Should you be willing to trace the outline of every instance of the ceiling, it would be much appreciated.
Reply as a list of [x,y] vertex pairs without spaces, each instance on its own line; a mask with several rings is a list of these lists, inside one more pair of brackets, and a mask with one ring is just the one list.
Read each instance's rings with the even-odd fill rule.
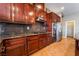
[[[79,12],[79,3],[47,3],[45,4],[46,8],[47,8],[51,11],[58,13],[63,12],[64,16],[67,16],[72,14],[77,13]],[[64,10],[63,8],[64,6]]]

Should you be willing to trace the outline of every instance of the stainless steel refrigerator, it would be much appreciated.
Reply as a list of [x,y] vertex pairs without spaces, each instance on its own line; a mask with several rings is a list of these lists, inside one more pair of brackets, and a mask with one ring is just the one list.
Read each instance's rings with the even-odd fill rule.
[[52,36],[55,42],[56,41],[60,41],[62,38],[62,27],[61,22],[55,22],[57,23],[52,23]]

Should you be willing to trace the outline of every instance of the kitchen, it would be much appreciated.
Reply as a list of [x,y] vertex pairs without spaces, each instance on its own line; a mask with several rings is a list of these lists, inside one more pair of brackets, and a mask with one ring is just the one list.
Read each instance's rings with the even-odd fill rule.
[[[56,33],[54,33],[52,34],[53,30],[52,29],[52,23],[58,23],[58,22],[60,23],[62,21],[60,16],[53,12],[50,12],[50,10],[46,8],[44,3],[0,3],[0,55],[3,56],[28,56],[42,49],[55,42],[56,40]],[[55,35],[54,37],[52,36],[54,34]],[[60,36],[62,35],[61,33]],[[60,41],[59,39],[58,41]]]

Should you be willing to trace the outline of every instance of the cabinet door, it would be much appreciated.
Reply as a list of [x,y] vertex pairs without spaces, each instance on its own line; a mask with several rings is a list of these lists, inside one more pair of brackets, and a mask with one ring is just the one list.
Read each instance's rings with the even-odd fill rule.
[[48,28],[48,32],[52,32],[52,16],[51,15],[53,14],[49,13],[45,16],[47,16],[47,22]]
[[40,49],[46,46],[46,42],[44,38],[40,38],[39,43],[39,49]]
[[52,34],[49,34],[47,35],[48,39],[48,44],[51,44],[53,41]]
[[75,47],[75,55],[78,56],[79,56],[79,40],[77,38],[75,41],[76,46]]
[[9,56],[20,56],[24,55],[24,51],[25,53],[24,49],[24,45],[22,44],[17,44],[19,45],[14,45],[6,48],[6,55]]
[[11,13],[10,15],[11,11],[11,4],[9,3],[0,3],[0,21],[6,22],[7,21],[11,21]]
[[46,12],[44,10],[44,4],[42,3],[36,3],[35,5],[35,9],[36,17],[43,17],[43,18],[46,22],[45,16]]
[[0,55],[1,57],[1,52]]
[[46,36],[44,35],[40,35],[39,38],[39,49],[40,49],[46,46]]
[[28,52],[27,54],[28,50],[28,43],[27,38],[26,36],[25,43],[25,55],[28,55]]
[[38,40],[30,40],[32,41],[28,41],[28,54],[30,54],[38,50]]
[[35,6],[36,11],[42,11],[40,10],[44,11],[45,7],[44,3],[36,3],[34,4]]
[[32,23],[30,24],[35,23],[35,12],[34,5],[28,4],[24,4],[24,11],[25,15],[24,18],[26,19],[26,23]]
[[57,21],[60,22],[61,21],[60,16],[57,16]]
[[8,57],[9,55],[12,56],[16,55],[14,56],[24,55],[25,53],[25,38],[16,38],[14,39],[9,39],[4,41],[5,43],[5,45],[4,45],[6,48],[6,52],[5,52]]
[[51,21],[56,22],[60,22],[61,20],[60,21],[60,16],[56,15],[58,14],[52,13],[52,18],[53,20]]
[[79,40],[76,40],[76,49],[79,50]]
[[0,57],[1,55],[1,46],[0,48]]
[[14,14],[15,18],[14,16],[14,22],[23,23],[25,23],[24,14],[24,4],[20,3],[16,3],[15,5],[14,3],[15,10]]
[[43,10],[39,11],[36,11],[36,17],[42,17],[44,21],[46,21],[46,17],[45,19],[46,14],[45,11],[41,11]]

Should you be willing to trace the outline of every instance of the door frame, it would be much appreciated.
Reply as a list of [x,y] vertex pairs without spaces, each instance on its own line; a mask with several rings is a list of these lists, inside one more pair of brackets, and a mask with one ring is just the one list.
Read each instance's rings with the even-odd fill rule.
[[[67,26],[69,22],[71,23],[72,21],[73,25],[73,38],[75,38],[75,20],[70,20],[70,21],[66,21],[66,26]],[[69,36],[67,35],[68,31],[68,27],[66,28],[67,30],[67,31],[66,35]]]

